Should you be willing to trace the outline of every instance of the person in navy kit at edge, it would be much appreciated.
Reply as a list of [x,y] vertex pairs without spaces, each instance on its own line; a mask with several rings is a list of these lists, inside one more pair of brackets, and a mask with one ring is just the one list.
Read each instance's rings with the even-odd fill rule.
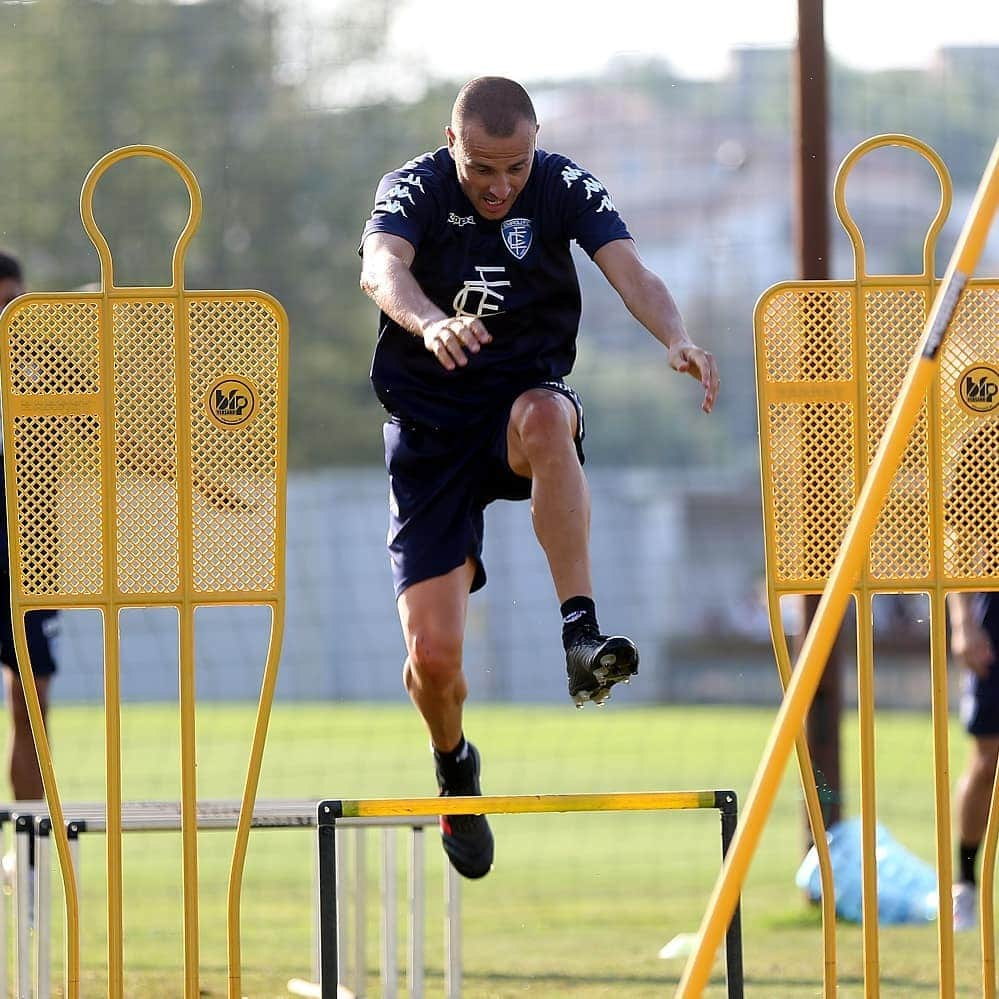
[[999,593],[991,592],[955,592],[948,595],[948,615],[950,626],[950,649],[953,656],[965,669],[961,708],[961,715],[972,742],[966,766],[957,783],[955,798],[958,867],[953,892],[953,915],[955,930],[971,930],[977,925],[977,895],[976,862],[984,836],[999,754],[999,670],[996,659],[999,648]]
[[[34,740],[32,735],[15,653],[10,604],[9,554],[6,516],[4,511],[0,532],[0,585],[6,605],[0,612],[0,659],[3,663],[4,691],[9,714],[8,769],[12,792],[15,800],[41,800],[44,793]],[[50,683],[56,668],[50,641],[55,635],[58,624],[57,612],[38,610],[26,614],[26,638],[43,717],[47,715]],[[9,254],[0,252],[0,311],[25,291],[22,272],[19,262]],[[4,478],[0,471],[0,513],[6,509]]]
[[[719,384],[713,356],[692,343],[665,283],[646,268],[604,185],[569,159],[536,148],[537,119],[530,97],[519,83],[500,77],[480,77],[463,86],[455,102],[444,147],[415,159],[382,178],[361,241],[361,287],[382,310],[371,375],[377,396],[390,415],[384,434],[390,493],[389,551],[406,650],[403,682],[429,729],[441,795],[480,795],[480,755],[462,732],[462,706],[468,692],[462,669],[462,648],[469,594],[486,583],[482,560],[483,508],[494,499],[530,499],[534,531],[547,557],[562,614],[569,692],[578,704],[606,701],[614,684],[637,674],[639,653],[628,637],[600,634],[594,605],[589,553],[589,493],[582,468],[583,412],[578,396],[562,380],[572,369],[582,300],[569,246],[573,239],[590,255],[635,317],[667,348],[669,365],[703,383],[703,410],[713,407]],[[443,846],[456,870],[470,879],[485,876],[493,864],[493,839],[484,815],[442,817]]]

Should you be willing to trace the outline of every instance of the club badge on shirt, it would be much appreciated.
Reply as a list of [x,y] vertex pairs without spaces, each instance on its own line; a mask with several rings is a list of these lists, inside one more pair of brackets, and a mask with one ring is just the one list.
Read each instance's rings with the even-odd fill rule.
[[533,238],[532,223],[530,219],[524,218],[505,219],[501,225],[501,233],[504,243],[511,254],[518,260],[523,260],[530,248]]

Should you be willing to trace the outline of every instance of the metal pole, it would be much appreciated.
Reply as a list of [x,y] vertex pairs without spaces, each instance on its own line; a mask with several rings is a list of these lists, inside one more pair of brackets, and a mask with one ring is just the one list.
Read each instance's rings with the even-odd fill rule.
[[354,929],[353,991],[357,997],[363,997],[366,993],[366,977],[367,973],[366,960],[366,843],[365,830],[360,828],[354,831],[353,895],[354,899]]
[[[335,848],[336,864],[336,894],[337,930],[336,947],[340,960],[338,970],[340,978],[343,982],[350,981],[349,957],[351,952],[349,945],[349,935],[350,927],[349,916],[353,890],[350,863],[349,838],[342,827],[336,836]],[[319,891],[323,891],[323,883],[320,878],[317,886]]]
[[451,865],[447,864],[445,868],[445,940],[446,954],[445,977],[445,999],[460,999],[462,990],[461,920],[460,905],[460,890],[458,882],[458,876]]
[[[798,0],[798,37],[796,55],[796,214],[796,240],[799,272],[802,280],[825,280],[829,278],[828,141],[827,59],[824,35],[823,0]],[[842,709],[842,679],[841,658],[837,643],[831,651],[806,720],[806,738],[823,807],[823,818],[827,826],[841,819],[840,728]],[[800,644],[808,630],[819,602],[818,593],[804,596],[803,626],[795,655],[800,654]],[[811,843],[811,831],[806,820],[807,848]]]
[[37,995],[42,998],[51,995],[51,877],[50,842],[51,822],[50,818],[42,818],[37,821],[35,840],[35,865],[34,869],[35,881],[35,962]]
[[[8,996],[8,969],[10,937],[8,933],[7,917],[8,907],[8,902],[6,898],[0,898],[0,949],[0,995]],[[10,821],[11,816],[9,812],[0,811],[0,833],[5,824]],[[4,894],[13,893],[14,885],[4,884]],[[0,873],[0,877],[6,878],[9,872],[4,869]]]
[[[83,821],[70,821],[67,825],[67,839],[75,888],[78,900],[80,896],[81,868],[80,846],[79,835],[87,830],[87,823]],[[64,983],[66,995],[70,994],[70,963],[67,952],[64,973]],[[77,914],[80,919],[81,908],[78,903]],[[68,952],[68,936],[66,942]]]
[[[737,902],[726,933],[726,964],[728,999],[743,999],[744,991],[744,977],[741,926],[741,905]],[[736,829],[738,813],[737,797],[734,791],[719,791],[717,795],[721,826],[721,852],[723,860],[727,853]]]
[[31,865],[33,829],[33,815],[14,815],[16,874],[15,880],[16,922],[15,932],[16,944],[16,961],[15,974],[19,996],[28,997],[31,993],[31,969],[29,927],[34,915],[34,901],[31,896],[33,887]]
[[424,872],[424,827],[414,825],[412,832],[409,880],[409,899],[410,917],[409,940],[408,983],[410,999],[423,999],[425,971],[424,962],[425,923]]
[[396,875],[396,831],[393,827],[382,830],[382,954],[381,971],[383,999],[396,999],[396,993],[398,977],[397,970],[397,927],[398,921]]
[[[336,999],[338,978],[336,893],[320,890],[319,903],[321,929],[320,938],[320,980],[322,999]],[[318,841],[320,885],[337,885],[335,838],[335,817],[331,803],[323,802],[318,806],[318,824],[317,833]]]
[[[320,958],[321,924],[319,907],[320,879],[320,862],[318,838],[314,848],[313,879],[313,902],[312,955],[311,980],[317,983],[320,979]],[[340,894],[337,890],[337,899]]]

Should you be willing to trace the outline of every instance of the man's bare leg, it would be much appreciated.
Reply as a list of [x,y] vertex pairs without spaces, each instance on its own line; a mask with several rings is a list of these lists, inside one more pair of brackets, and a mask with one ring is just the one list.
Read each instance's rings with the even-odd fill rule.
[[968,844],[980,844],[985,832],[999,753],[999,736],[973,737],[968,763],[957,784],[955,795],[955,811],[957,819],[959,841]]
[[475,567],[470,558],[466,563],[447,574],[413,584],[400,595],[397,604],[407,649],[407,657],[404,667],[404,683],[411,698],[426,723],[434,748],[443,751],[454,750],[462,736],[462,706],[467,696],[467,685],[462,669],[462,651],[469,595]]
[[590,499],[588,484],[579,461],[574,441],[578,419],[574,404],[562,394],[536,388],[521,395],[512,408],[507,432],[508,462],[514,473],[532,480],[531,509],[535,533],[546,554],[559,602],[578,596],[592,597],[593,590],[589,551]]
[[999,736],[973,736],[969,758],[964,771],[958,781],[955,792],[955,811],[957,822],[957,850],[958,868],[954,885],[953,916],[955,930],[971,930],[977,925],[977,890],[976,865],[978,855],[985,833],[999,753]]
[[[44,798],[44,790],[22,684],[16,670],[3,666],[4,688],[8,711],[10,728],[8,735],[8,772],[13,795],[16,800],[40,800]],[[36,677],[35,682],[42,711],[43,719],[47,718],[49,677]]]
[[[435,766],[439,790],[445,796],[482,794],[479,782],[480,763],[477,749],[463,737],[462,710],[468,692],[462,666],[462,650],[469,594],[475,571],[475,563],[469,558],[463,565],[442,576],[422,581],[407,588],[397,600],[407,650],[403,679],[410,696],[425,722],[434,748]],[[488,874],[493,862],[494,842],[487,820],[483,815],[441,816],[442,842],[452,864],[459,873],[468,878],[479,878]]]
[[612,686],[637,674],[638,652],[631,640],[621,636],[600,636],[594,602],[589,550],[590,502],[588,485],[575,447],[578,415],[572,401],[560,393],[540,388],[523,393],[512,406],[507,432],[508,465],[517,474],[532,480],[531,500],[534,529],[546,554],[563,617],[563,644],[566,651],[569,691],[578,708],[589,699],[600,705],[609,697]]

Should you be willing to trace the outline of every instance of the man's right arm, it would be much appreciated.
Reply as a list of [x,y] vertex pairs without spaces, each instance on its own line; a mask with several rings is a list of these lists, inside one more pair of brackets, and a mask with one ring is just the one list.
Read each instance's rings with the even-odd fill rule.
[[423,292],[410,270],[416,251],[408,240],[390,233],[374,232],[367,236],[363,245],[362,268],[360,282],[362,290],[375,302],[384,313],[409,332],[421,336],[425,327],[447,317]]
[[427,350],[434,354],[443,367],[449,370],[468,364],[465,348],[475,354],[492,339],[482,322],[475,317],[447,315],[427,297],[410,270],[416,251],[408,240],[386,232],[373,232],[364,239],[360,284],[362,289],[384,313],[404,329],[421,338]]

